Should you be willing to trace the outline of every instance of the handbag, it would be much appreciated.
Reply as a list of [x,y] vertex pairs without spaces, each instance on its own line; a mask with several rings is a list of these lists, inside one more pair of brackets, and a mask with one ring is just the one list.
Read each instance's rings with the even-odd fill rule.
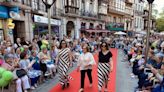
[[20,69],[16,71],[16,76],[17,74],[18,78],[20,78],[28,74],[27,73],[24,69]]

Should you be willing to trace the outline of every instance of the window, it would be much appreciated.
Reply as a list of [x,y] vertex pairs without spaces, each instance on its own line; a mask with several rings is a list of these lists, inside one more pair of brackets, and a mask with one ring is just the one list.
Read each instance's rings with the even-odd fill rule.
[[94,24],[92,23],[90,23],[89,29],[94,29]]
[[86,23],[81,22],[83,23],[81,23],[81,29],[83,29],[81,30],[86,29]]
[[93,0],[90,0],[89,11],[89,12],[93,12],[94,7],[93,4]]
[[35,10],[39,10],[39,6],[38,8],[39,4],[38,5],[39,1],[37,0],[32,0],[32,9]]
[[85,0],[82,0],[81,7],[82,11],[86,12],[85,11]]
[[78,0],[66,0],[66,5],[69,6],[77,6],[77,4]]
[[113,17],[113,23],[116,23],[116,17]]

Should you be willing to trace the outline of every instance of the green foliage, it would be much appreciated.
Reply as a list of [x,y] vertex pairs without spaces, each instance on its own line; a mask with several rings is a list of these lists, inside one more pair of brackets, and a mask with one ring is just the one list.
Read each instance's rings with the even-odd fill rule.
[[157,30],[160,32],[164,31],[164,7],[163,10],[159,15],[159,17],[156,22],[157,22]]

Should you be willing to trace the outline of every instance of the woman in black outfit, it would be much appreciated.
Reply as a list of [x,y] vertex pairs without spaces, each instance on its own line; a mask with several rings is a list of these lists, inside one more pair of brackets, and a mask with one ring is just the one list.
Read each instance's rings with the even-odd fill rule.
[[99,92],[103,91],[102,90],[102,87],[105,86],[105,88],[104,92],[108,92],[107,86],[108,86],[109,73],[113,70],[113,65],[112,56],[113,56],[111,52],[109,50],[108,44],[106,42],[102,42],[101,46],[100,44],[101,51],[99,52],[98,59],[99,59],[98,62],[98,86]]

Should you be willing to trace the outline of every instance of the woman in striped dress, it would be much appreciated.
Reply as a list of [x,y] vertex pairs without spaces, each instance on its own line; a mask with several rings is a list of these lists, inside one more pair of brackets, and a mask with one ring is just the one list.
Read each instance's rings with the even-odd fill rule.
[[108,92],[108,88],[107,90],[108,84],[109,74],[113,69],[113,67],[112,54],[109,50],[108,44],[106,42],[102,42],[101,46],[100,44],[101,51],[99,52],[98,59],[99,59],[98,62],[98,86],[99,92],[103,91],[102,90],[102,87],[105,86],[104,92]]
[[71,64],[72,58],[71,52],[69,48],[67,48],[67,44],[66,41],[62,40],[59,47],[60,50],[59,50],[56,62],[57,65],[58,63],[59,80],[62,86],[62,89],[64,89],[64,88],[69,86],[69,81],[68,77],[69,79],[68,72],[69,68]]

